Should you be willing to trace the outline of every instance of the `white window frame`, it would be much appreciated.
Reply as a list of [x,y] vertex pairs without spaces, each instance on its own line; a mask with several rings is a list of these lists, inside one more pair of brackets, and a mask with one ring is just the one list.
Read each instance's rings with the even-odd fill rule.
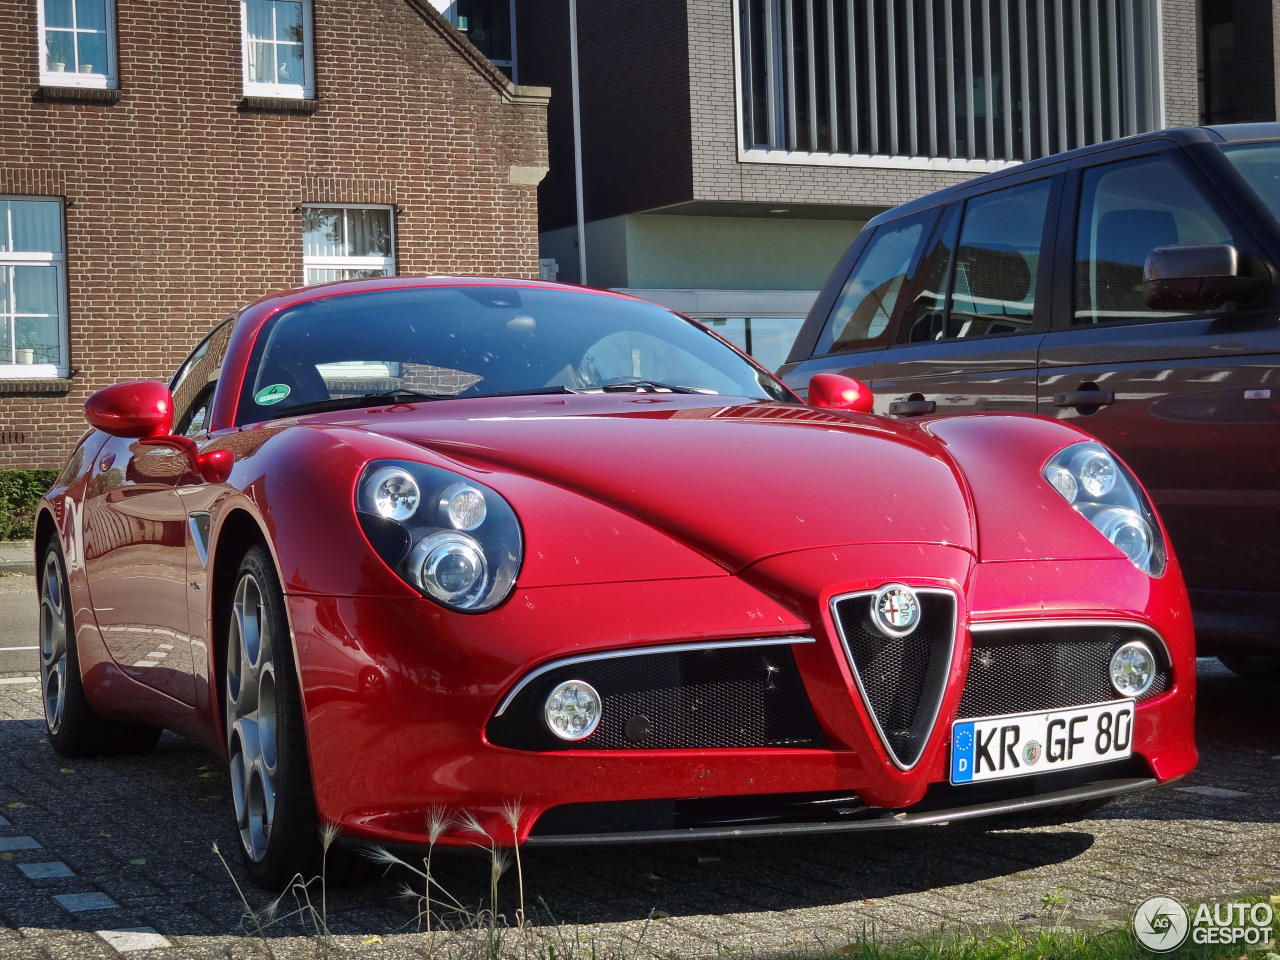
[[288,99],[310,100],[315,98],[315,75],[313,49],[313,31],[312,0],[301,0],[303,15],[303,64],[304,80],[302,84],[288,84],[266,83],[250,80],[250,43],[246,0],[241,0],[242,81],[244,95]]
[[303,251],[303,285],[309,285],[308,274],[313,269],[382,270],[384,276],[396,276],[396,212],[394,206],[381,204],[303,203],[303,209],[344,210],[344,238],[350,237],[345,221],[345,211],[356,210],[378,210],[388,212],[390,248],[386,257],[352,256],[309,256]]
[[[40,82],[42,86],[65,87],[72,86],[115,90],[118,86],[115,4],[114,0],[105,0],[105,22],[107,61],[104,74],[90,74],[68,71],[56,72],[48,69],[46,53],[47,47],[46,0],[37,0],[38,26],[37,34]],[[73,1],[72,6],[74,23],[75,5]]]
[[[16,266],[54,266],[57,288],[57,304],[59,312],[59,364],[22,364],[16,362],[16,338],[10,338],[10,355],[0,355],[0,380],[65,378],[68,374],[69,332],[66,272],[65,205],[60,198],[44,196],[14,195],[0,195],[0,201],[35,201],[57,203],[59,210],[59,226],[63,237],[62,252],[9,252],[0,250],[0,270]],[[8,285],[10,302],[4,305],[3,316],[7,318],[12,312],[13,284]],[[8,237],[12,237],[12,222],[6,224]]]

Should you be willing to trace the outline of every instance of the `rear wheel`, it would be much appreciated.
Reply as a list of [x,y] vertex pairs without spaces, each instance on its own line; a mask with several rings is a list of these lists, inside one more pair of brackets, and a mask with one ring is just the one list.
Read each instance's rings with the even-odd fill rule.
[[65,757],[88,757],[102,753],[121,754],[145,752],[155,747],[162,732],[159,727],[103,718],[89,703],[82,683],[65,561],[58,540],[52,539],[45,548],[41,567],[39,629],[40,675],[47,733],[56,752]]
[[282,590],[271,557],[261,545],[248,550],[237,573],[225,635],[226,663],[225,705],[230,778],[235,812],[247,871],[260,885],[283,888],[298,873],[306,879],[319,872],[322,854],[309,767],[298,684]]
[[1233,672],[1242,677],[1253,680],[1266,681],[1280,680],[1280,657],[1260,655],[1220,656],[1219,661]]

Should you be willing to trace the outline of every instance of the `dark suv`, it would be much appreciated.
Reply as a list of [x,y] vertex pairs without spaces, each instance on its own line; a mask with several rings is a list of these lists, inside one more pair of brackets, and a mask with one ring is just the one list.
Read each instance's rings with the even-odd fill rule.
[[974,411],[1024,411],[1073,420],[1116,450],[1144,482],[1162,514],[1190,587],[1199,646],[1241,674],[1280,678],[1280,219],[1280,124],[1174,129],[1085,148],[989,174],[894,209],[870,221],[842,259],[810,311],[780,376],[801,393],[814,373],[841,373],[870,384],[878,413],[901,417]]

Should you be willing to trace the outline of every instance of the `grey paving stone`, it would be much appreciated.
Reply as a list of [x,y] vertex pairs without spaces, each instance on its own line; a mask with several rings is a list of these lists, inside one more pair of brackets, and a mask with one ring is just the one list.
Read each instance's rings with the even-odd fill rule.
[[118,909],[119,905],[106,894],[99,892],[79,893],[55,895],[53,899],[57,901],[63,908],[72,913],[81,913],[81,912]]
[[64,863],[58,861],[42,863],[20,864],[19,868],[28,879],[48,879],[74,877],[75,873]]
[[165,948],[172,946],[171,942],[152,928],[148,927],[134,927],[115,930],[100,930],[96,932],[107,944],[119,953],[126,953]]
[[29,836],[18,836],[16,837],[0,837],[0,853],[8,853],[28,850],[41,849],[41,844],[33,838]]

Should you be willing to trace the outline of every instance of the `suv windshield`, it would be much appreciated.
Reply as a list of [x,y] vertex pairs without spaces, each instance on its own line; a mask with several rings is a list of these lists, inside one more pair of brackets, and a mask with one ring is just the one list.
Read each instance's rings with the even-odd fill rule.
[[1226,146],[1222,148],[1225,155],[1240,172],[1275,216],[1280,220],[1280,141],[1272,141]]
[[240,398],[237,423],[254,422],[286,414],[394,402],[533,393],[632,390],[651,392],[703,392],[759,399],[790,400],[790,395],[768,374],[695,323],[650,303],[581,291],[534,287],[464,285],[379,290],[330,296],[298,304],[270,318],[258,335]]

